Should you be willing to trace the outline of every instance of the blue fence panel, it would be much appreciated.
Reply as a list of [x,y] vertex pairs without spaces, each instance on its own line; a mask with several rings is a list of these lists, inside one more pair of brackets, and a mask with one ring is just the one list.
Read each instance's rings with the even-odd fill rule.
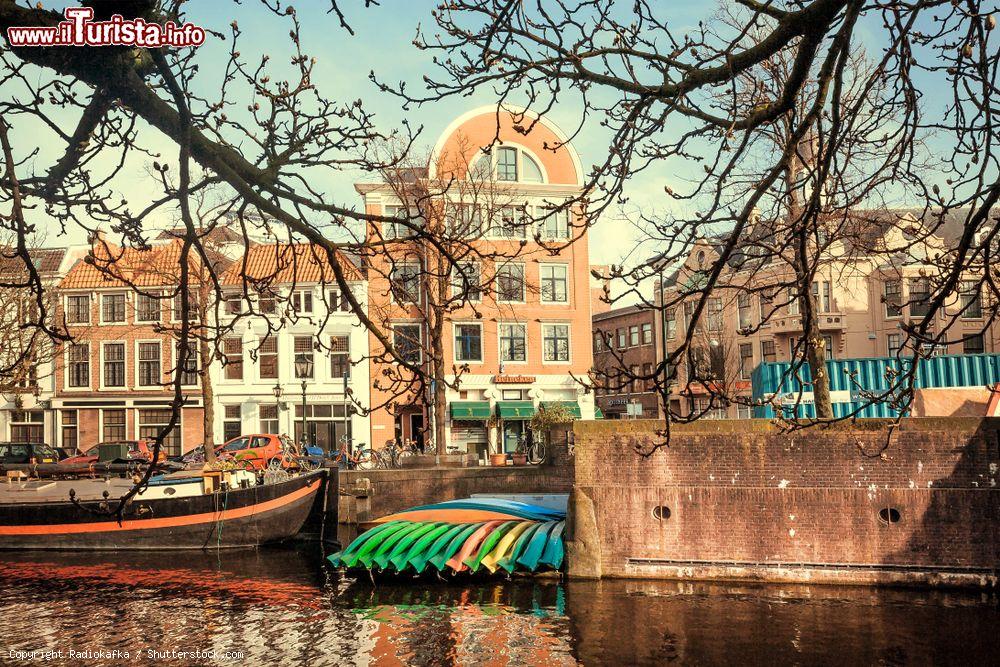
[[[835,416],[840,417],[859,411],[857,416],[878,418],[895,417],[899,411],[889,400],[872,403],[866,400],[854,400],[858,390],[877,393],[886,392],[899,374],[910,368],[913,360],[909,358],[882,357],[878,358],[836,359],[826,362],[831,392],[853,392],[852,401],[834,401],[833,408]],[[1000,354],[964,354],[960,355],[944,355],[918,360],[915,388],[939,388],[989,386],[1000,382]],[[752,395],[754,399],[763,399],[774,394],[795,394],[801,391],[811,391],[811,374],[807,365],[802,364],[793,375],[786,376],[791,366],[790,362],[766,362],[759,365],[751,375]],[[799,418],[812,418],[816,412],[813,404],[804,402],[794,408]],[[775,410],[769,405],[755,407],[753,413],[755,418],[773,418]],[[790,404],[784,408],[790,414],[793,408]]]

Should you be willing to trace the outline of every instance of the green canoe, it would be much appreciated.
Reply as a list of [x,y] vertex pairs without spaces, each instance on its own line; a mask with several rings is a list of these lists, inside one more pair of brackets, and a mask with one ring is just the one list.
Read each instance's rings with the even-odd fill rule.
[[485,521],[480,523],[466,524],[464,530],[457,535],[437,554],[430,559],[430,563],[438,570],[443,570],[447,562],[461,547],[469,536],[485,524]]
[[364,543],[372,537],[396,526],[402,523],[397,521],[381,525],[371,530],[363,532],[359,535],[349,544],[347,548],[328,557],[328,559],[335,567],[348,560],[361,548]]
[[372,530],[369,537],[359,549],[349,558],[344,559],[344,564],[348,567],[354,567],[360,563],[367,568],[371,568],[371,558],[376,550],[383,544],[385,540],[391,538],[394,534],[398,534],[406,530],[413,525],[410,521],[401,521],[396,523],[391,529],[383,531]]
[[[380,569],[384,569],[387,565],[389,556],[396,544],[410,533],[424,527],[423,523],[408,522],[408,526],[386,538],[371,556],[366,563],[369,568],[372,564],[377,565]],[[363,557],[362,562],[366,561]]]
[[429,547],[413,556],[409,562],[418,573],[423,571],[426,567],[429,561],[441,551],[446,548],[455,537],[467,527],[467,524],[448,525],[448,529],[435,540]]
[[[436,543],[437,539],[454,528],[454,524],[441,523],[432,530],[415,541],[400,564],[396,568],[401,571],[411,564],[417,570],[415,562],[421,554],[426,554],[429,550],[432,544]],[[422,560],[422,564],[426,566],[426,555]]]
[[419,539],[441,525],[441,522],[432,522],[430,523],[422,524],[421,527],[409,533],[397,543],[389,555],[387,560],[392,564],[397,571],[401,571],[405,566],[406,560],[409,554],[410,547]]

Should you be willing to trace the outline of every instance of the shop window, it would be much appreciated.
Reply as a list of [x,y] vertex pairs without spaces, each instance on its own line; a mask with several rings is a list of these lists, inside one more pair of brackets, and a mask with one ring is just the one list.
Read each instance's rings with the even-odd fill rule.
[[108,442],[126,440],[126,414],[124,409],[106,409],[101,411],[102,425],[102,442]]

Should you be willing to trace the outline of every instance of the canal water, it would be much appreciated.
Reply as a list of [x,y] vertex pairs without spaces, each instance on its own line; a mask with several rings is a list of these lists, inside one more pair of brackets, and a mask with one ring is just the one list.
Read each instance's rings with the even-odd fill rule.
[[32,553],[0,554],[0,664],[95,665],[130,664],[479,665],[835,664],[839,665],[994,664],[1000,652],[1000,610],[995,596],[973,593],[806,586],[760,586],[628,581],[565,583],[550,580],[378,581],[349,578],[324,568],[321,555],[313,549],[289,548],[244,552],[109,555]]

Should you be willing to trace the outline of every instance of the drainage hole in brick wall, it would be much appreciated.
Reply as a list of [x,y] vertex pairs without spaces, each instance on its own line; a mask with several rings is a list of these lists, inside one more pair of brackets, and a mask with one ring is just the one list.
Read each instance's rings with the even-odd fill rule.
[[879,511],[878,516],[880,521],[885,524],[893,524],[899,522],[901,517],[900,511],[898,509],[889,507],[890,508],[884,508]]
[[666,520],[670,518],[671,514],[671,510],[667,506],[661,505],[653,508],[652,513],[653,517],[658,520]]

